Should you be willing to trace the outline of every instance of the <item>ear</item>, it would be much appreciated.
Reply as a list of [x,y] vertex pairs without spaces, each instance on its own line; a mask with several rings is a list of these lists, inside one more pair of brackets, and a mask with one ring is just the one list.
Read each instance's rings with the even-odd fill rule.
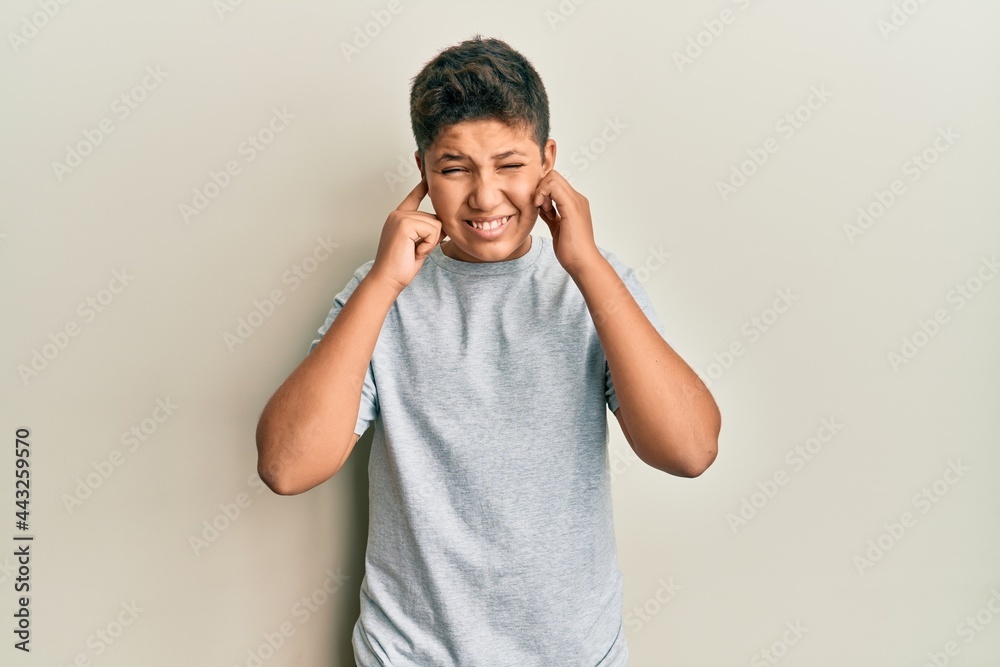
[[555,139],[549,138],[546,142],[544,149],[544,158],[542,168],[542,176],[546,175],[549,171],[553,169],[555,164],[557,149]]
[[419,150],[415,150],[414,155],[415,159],[418,170],[422,178],[425,177],[422,162],[420,158]]

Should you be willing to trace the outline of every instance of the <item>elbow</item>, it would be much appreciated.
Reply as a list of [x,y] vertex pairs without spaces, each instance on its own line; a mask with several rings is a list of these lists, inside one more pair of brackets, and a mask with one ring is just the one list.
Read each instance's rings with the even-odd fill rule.
[[[639,456],[642,460],[652,467],[672,475],[685,478],[697,478],[710,467],[717,457],[717,440],[712,439],[693,444],[683,449],[683,453],[675,447],[652,448],[652,451],[660,452],[660,456]],[[665,452],[672,452],[670,456],[665,456]]]
[[299,495],[314,488],[334,474],[336,470],[326,474],[319,474],[316,468],[305,465],[292,454],[292,450],[283,442],[269,442],[265,448],[259,448],[257,464],[257,473],[261,480],[273,493],[283,496]]
[[278,495],[286,496],[299,494],[306,490],[295,483],[290,477],[286,468],[283,464],[282,452],[287,452],[287,448],[265,436],[262,430],[258,429],[256,440],[258,453],[257,464],[257,474],[268,489]]
[[257,467],[257,474],[266,486],[274,493],[278,495],[287,496],[296,495],[305,491],[295,487],[287,477],[278,471],[274,471],[265,464],[260,458]]
[[694,478],[698,477],[706,471],[714,462],[717,457],[718,449],[716,440],[711,441],[700,445],[694,448],[692,453],[682,467],[679,475],[688,478]]
[[721,430],[721,416],[717,406],[713,404],[713,413],[710,426],[707,427],[708,432],[704,433],[702,437],[697,439],[697,442],[689,447],[689,453],[686,459],[687,463],[683,467],[683,476],[690,478],[698,477],[706,471],[716,460],[718,453],[718,440]]

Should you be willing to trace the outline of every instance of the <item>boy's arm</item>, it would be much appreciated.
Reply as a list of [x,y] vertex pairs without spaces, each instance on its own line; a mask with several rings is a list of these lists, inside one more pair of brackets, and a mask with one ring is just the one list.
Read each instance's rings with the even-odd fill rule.
[[419,211],[418,206],[429,190],[424,176],[384,223],[374,263],[347,299],[320,341],[278,389],[265,406],[257,426],[258,474],[269,488],[282,496],[302,493],[330,478],[343,466],[359,436],[355,434],[367,370],[388,312],[401,292],[414,278],[433,249],[444,240],[441,221],[434,215]]
[[715,460],[721,419],[717,405],[704,383],[663,338],[646,316],[617,272],[595,243],[589,200],[574,189],[558,171],[552,168],[540,179],[532,201],[552,233],[554,251],[559,262],[576,283],[585,299],[604,351],[619,407],[615,412],[627,440],[641,460],[653,467],[677,476],[692,477],[700,475]]
[[639,458],[652,467],[677,476],[696,477],[709,467],[717,455],[717,443],[721,422],[719,410],[708,389],[697,375],[671,347],[650,322],[610,262],[600,254],[594,254],[589,260],[575,265],[570,272],[585,298],[607,359],[619,405],[615,414],[627,440]]
[[399,292],[394,286],[370,273],[362,279],[319,342],[270,398],[261,415],[257,427],[258,474],[270,489],[281,495],[293,495],[309,490],[333,476],[344,464],[359,437],[354,432],[367,370],[384,321]]

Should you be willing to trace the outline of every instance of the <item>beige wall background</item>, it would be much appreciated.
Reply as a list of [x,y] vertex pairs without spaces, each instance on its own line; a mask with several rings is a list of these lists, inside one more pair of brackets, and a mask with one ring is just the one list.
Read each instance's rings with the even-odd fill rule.
[[[255,477],[254,427],[265,401],[304,356],[336,293],[375,252],[382,223],[416,181],[407,105],[409,80],[438,50],[479,33],[508,40],[539,68],[550,97],[558,169],[591,201],[597,240],[639,272],[676,349],[710,384],[724,417],[718,461],[700,479],[675,479],[638,461],[609,414],[619,555],[625,578],[625,620],[634,666],[687,665],[987,665],[1000,654],[1000,566],[998,414],[1000,96],[999,5],[989,2],[722,0],[681,3],[573,1],[485,3],[217,0],[153,3],[11,0],[2,11],[3,145],[0,244],[3,439],[0,580],[4,665],[284,666],[349,665],[366,536],[368,432],[339,475],[300,497],[275,497]],[[16,535],[31,535],[30,655],[15,649]],[[28,530],[15,526],[15,441],[19,427],[29,432],[31,494]]]

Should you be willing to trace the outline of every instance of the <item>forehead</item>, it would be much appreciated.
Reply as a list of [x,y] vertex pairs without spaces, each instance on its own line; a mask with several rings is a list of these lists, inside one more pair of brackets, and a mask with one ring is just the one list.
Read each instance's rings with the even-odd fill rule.
[[475,159],[488,160],[511,151],[527,155],[533,146],[537,151],[537,145],[532,134],[528,128],[511,128],[499,121],[491,119],[478,120],[466,121],[448,126],[440,134],[430,148],[430,152],[434,159],[440,160],[446,157],[469,157]]

